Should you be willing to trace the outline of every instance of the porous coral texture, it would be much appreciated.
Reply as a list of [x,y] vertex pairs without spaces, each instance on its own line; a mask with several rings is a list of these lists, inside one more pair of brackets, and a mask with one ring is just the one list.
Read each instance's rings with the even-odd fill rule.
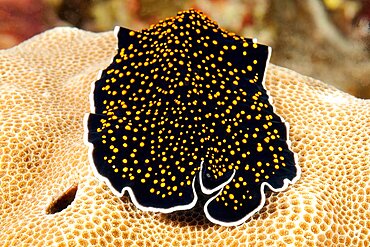
[[[168,214],[144,212],[136,208],[127,197],[116,198],[105,184],[98,181],[88,163],[87,148],[83,141],[83,115],[89,111],[89,100],[90,84],[96,79],[98,71],[106,67],[115,53],[116,41],[112,32],[96,34],[70,28],[57,28],[42,34],[12,49],[0,51],[0,212],[0,243],[4,246],[75,246],[194,246],[370,246],[370,101],[355,98],[321,82],[274,65],[269,65],[266,84],[273,98],[278,114],[284,117],[291,125],[290,134],[293,149],[298,155],[302,173],[301,179],[282,193],[269,193],[265,207],[239,227],[222,227],[208,222],[198,205],[192,210]],[[76,196],[69,206],[55,211],[51,205],[64,194],[77,189]]]

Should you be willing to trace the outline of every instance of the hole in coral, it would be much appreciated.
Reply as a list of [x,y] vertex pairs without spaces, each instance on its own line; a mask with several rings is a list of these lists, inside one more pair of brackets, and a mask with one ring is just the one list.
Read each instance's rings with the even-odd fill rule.
[[54,199],[46,210],[47,214],[54,214],[60,212],[68,207],[74,200],[77,192],[78,186],[78,184],[74,184],[61,195],[57,198]]

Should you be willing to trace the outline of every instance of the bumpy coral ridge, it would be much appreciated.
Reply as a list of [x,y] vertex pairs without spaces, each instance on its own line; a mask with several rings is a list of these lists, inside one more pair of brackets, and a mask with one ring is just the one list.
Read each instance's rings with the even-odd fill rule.
[[[291,125],[290,135],[293,151],[298,153],[302,174],[301,180],[283,193],[270,193],[264,208],[244,224],[238,227],[223,227],[209,223],[199,209],[168,214],[141,212],[125,196],[121,199],[114,196],[106,186],[95,178],[87,161],[87,148],[83,142],[83,116],[89,109],[88,95],[90,91],[90,85],[96,78],[98,70],[106,67],[115,53],[116,41],[112,32],[95,34],[70,28],[58,28],[42,34],[12,49],[0,51],[0,180],[0,242],[7,246],[17,246],[28,244],[32,246],[88,246],[92,245],[109,246],[155,245],[160,246],[200,245],[235,246],[243,245],[258,246],[329,246],[333,245],[352,246],[370,246],[370,101],[357,99],[315,80],[277,66],[270,65],[267,73],[266,84],[273,98],[278,114],[284,117]],[[77,187],[77,194],[71,205],[59,212],[52,212],[49,206],[70,189]]]

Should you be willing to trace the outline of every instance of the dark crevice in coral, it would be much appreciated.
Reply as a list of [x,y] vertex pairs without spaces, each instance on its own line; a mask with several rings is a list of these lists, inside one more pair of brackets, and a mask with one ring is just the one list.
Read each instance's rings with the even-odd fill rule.
[[54,199],[46,210],[47,214],[54,214],[60,212],[68,207],[74,200],[77,192],[78,186],[78,184],[74,184],[61,195],[57,198]]

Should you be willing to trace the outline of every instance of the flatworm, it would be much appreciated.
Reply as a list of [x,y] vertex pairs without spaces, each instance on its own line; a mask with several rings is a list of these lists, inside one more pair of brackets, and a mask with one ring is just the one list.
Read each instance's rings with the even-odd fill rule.
[[[253,39],[248,39],[226,31],[201,12],[192,9],[178,13],[176,17],[168,18],[149,28],[137,32],[116,26],[115,33],[118,39],[118,51],[110,65],[99,74],[99,79],[93,84],[90,97],[91,111],[85,118],[85,139],[89,146],[89,158],[96,175],[108,185],[114,194],[121,197],[127,190],[133,202],[139,209],[167,213],[191,208],[197,203],[198,193],[209,197],[204,205],[204,212],[210,221],[220,225],[231,226],[241,224],[265,205],[265,186],[274,191],[282,191],[299,179],[300,171],[295,154],[291,151],[287,124],[275,112],[264,84],[265,74],[271,51],[270,47],[259,44]],[[201,190],[196,191],[194,183],[199,183]]]

